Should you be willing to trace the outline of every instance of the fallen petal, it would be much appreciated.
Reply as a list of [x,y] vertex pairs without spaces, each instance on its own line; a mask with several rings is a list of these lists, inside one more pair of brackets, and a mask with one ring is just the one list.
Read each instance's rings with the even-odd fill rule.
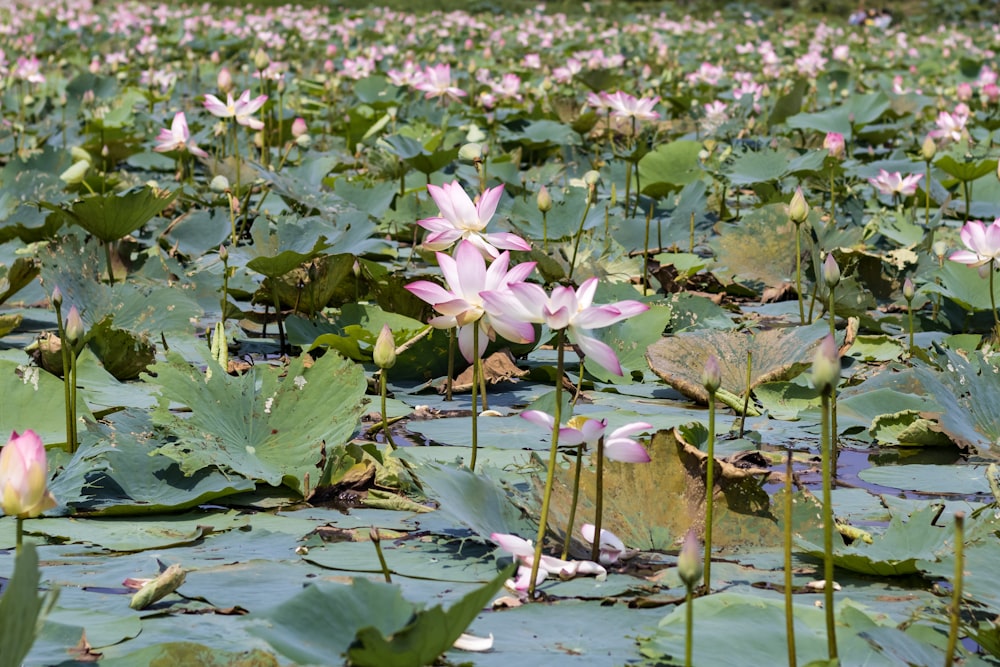
[[474,652],[484,652],[492,649],[494,641],[492,632],[488,637],[479,637],[466,633],[462,633],[458,639],[453,644],[453,648],[465,651]]

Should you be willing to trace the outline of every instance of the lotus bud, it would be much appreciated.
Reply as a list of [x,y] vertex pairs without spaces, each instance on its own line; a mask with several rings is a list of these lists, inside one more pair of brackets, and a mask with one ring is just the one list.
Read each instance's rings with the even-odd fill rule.
[[291,133],[293,137],[297,138],[306,134],[308,130],[306,122],[303,117],[297,117],[293,122],[291,128]]
[[262,49],[258,49],[254,56],[253,64],[256,69],[262,71],[268,68],[271,62],[266,52]]
[[309,134],[303,134],[295,138],[295,143],[299,148],[304,149],[311,147],[312,139]]
[[694,588],[702,578],[703,572],[703,561],[698,540],[693,530],[688,530],[677,562],[678,574],[684,584],[689,590]]
[[908,276],[904,281],[902,291],[904,298],[908,303],[912,301],[915,295],[915,289],[912,281]]
[[63,295],[60,288],[57,285],[52,292],[51,301],[56,308],[61,307],[63,300]]
[[228,261],[229,255],[228,248],[224,245],[220,245],[218,252],[219,259],[225,263]]
[[935,157],[936,151],[936,145],[932,137],[927,136],[923,142],[921,149],[921,156],[926,162],[930,162]]
[[12,433],[7,443],[0,451],[0,507],[6,515],[22,518],[32,518],[55,506],[56,502],[46,487],[48,476],[45,448],[41,440],[33,430],[26,430],[20,436],[16,431]]
[[75,346],[82,338],[85,332],[85,328],[81,317],[77,308],[74,304],[68,312],[65,326],[65,330],[67,341],[71,346]]
[[85,178],[86,174],[90,167],[90,162],[82,160],[76,162],[60,174],[59,178],[68,185],[72,185],[82,182]]
[[373,358],[375,365],[382,369],[387,369],[391,368],[395,365],[396,359],[395,344],[392,332],[388,324],[384,324],[374,346],[373,353]]
[[584,183],[591,187],[597,186],[596,185],[600,179],[600,173],[595,170],[589,170],[584,174],[583,179]]
[[552,209],[553,205],[552,198],[544,184],[539,190],[537,196],[537,207],[540,212],[546,213]]
[[841,133],[833,132],[829,132],[826,136],[823,143],[823,147],[828,150],[830,156],[839,159],[843,157],[845,152],[845,143],[843,135]]
[[793,223],[797,225],[802,223],[807,219],[809,212],[809,208],[800,186],[795,191],[788,208],[788,214]]
[[224,193],[230,190],[230,183],[226,177],[220,174],[214,177],[211,182],[210,185],[211,190],[218,193]]
[[703,385],[710,395],[714,395],[718,390],[721,385],[721,372],[718,359],[715,354],[710,354],[703,369],[702,380]]
[[824,281],[828,288],[834,288],[841,281],[841,272],[832,252],[827,254],[823,264],[822,273]]
[[233,80],[230,71],[225,66],[219,70],[217,77],[217,85],[220,91],[227,94],[233,87]]
[[466,161],[473,162],[480,162],[483,157],[483,147],[481,144],[472,142],[473,143],[467,143],[462,145],[459,151],[459,158]]
[[71,156],[75,162],[85,161],[86,162],[92,162],[92,158],[89,152],[84,149],[80,147],[71,147],[70,152]]
[[811,378],[814,386],[821,392],[832,390],[838,382],[840,377],[840,366],[838,352],[832,335],[827,335],[822,341],[816,351],[812,365]]
[[932,246],[932,253],[942,262],[947,252],[947,244],[943,241],[938,240],[934,242]]

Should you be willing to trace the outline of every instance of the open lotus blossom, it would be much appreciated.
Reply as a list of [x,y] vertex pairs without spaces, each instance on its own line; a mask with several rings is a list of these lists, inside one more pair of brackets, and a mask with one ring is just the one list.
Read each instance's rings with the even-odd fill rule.
[[452,84],[450,64],[443,63],[426,67],[420,79],[414,86],[417,90],[424,91],[426,99],[441,98],[456,101],[467,95],[465,91]]
[[185,151],[200,157],[207,157],[207,153],[196,145],[191,138],[184,111],[176,113],[169,129],[163,127],[156,139],[156,146],[152,149],[157,152]]
[[448,249],[456,242],[463,239],[471,243],[487,258],[492,260],[499,256],[501,250],[530,250],[530,244],[522,238],[512,233],[482,233],[493,216],[503,193],[503,185],[487,189],[475,205],[457,180],[439,187],[432,184],[427,186],[428,192],[440,210],[440,216],[417,221],[419,225],[431,232],[424,240],[423,245],[430,250],[439,251]]
[[575,343],[585,355],[607,370],[618,375],[623,374],[620,364],[613,350],[590,333],[592,329],[606,327],[648,310],[648,306],[635,300],[626,300],[604,305],[592,305],[597,286],[597,278],[593,277],[583,282],[577,290],[564,286],[556,286],[549,297],[539,285],[528,283],[511,284],[508,292],[496,294],[486,293],[483,298],[490,308],[528,322],[544,323],[554,330],[565,329],[571,341]]
[[[601,437],[605,437],[604,452],[606,458],[613,461],[636,463],[646,463],[651,460],[644,446],[627,436],[652,429],[652,425],[645,422],[634,422],[621,427],[605,436],[607,421],[578,417],[573,418],[568,425],[560,427],[558,443],[569,447],[584,444],[593,447]],[[536,410],[529,410],[521,412],[521,417],[535,424],[546,428],[550,433],[554,426],[555,420],[553,416],[545,412]]]
[[[601,529],[600,533],[599,552],[599,562],[603,565],[609,565],[614,563],[627,551],[623,541],[611,532],[605,529]],[[595,524],[583,524],[580,529],[582,535],[587,542],[593,544],[595,536]]]
[[983,266],[990,263],[1000,263],[1000,218],[987,225],[980,221],[969,221],[961,229],[960,238],[968,250],[959,250],[949,256],[950,260],[976,267]]
[[634,118],[639,121],[650,121],[660,119],[660,114],[652,109],[661,100],[658,96],[651,98],[637,98],[622,91],[605,96],[605,103],[611,111],[611,115],[617,118],[626,119]]
[[888,196],[898,195],[903,196],[912,196],[916,191],[923,174],[911,174],[904,177],[900,172],[895,172],[889,173],[884,169],[880,169],[879,173],[876,177],[868,179],[870,184],[875,187],[880,194]]
[[[512,285],[522,282],[534,268],[535,262],[520,263],[508,271],[509,253],[505,251],[487,268],[482,254],[471,242],[462,240],[457,246],[454,258],[438,251],[437,260],[448,286],[448,290],[430,281],[416,281],[404,287],[412,293],[433,306],[441,315],[428,321],[435,328],[458,327],[459,348],[466,360],[471,362],[475,358],[474,345],[474,327],[479,327],[482,332],[492,340],[497,332],[511,342],[525,343],[534,341],[534,329],[531,323],[504,309],[488,306],[481,295],[487,291],[503,293]],[[484,341],[480,341],[478,353],[481,356],[486,346]]]
[[945,139],[957,142],[961,140],[966,133],[966,125],[970,115],[970,108],[965,104],[960,102],[952,113],[941,111],[936,120],[937,128],[927,134],[936,139]]
[[250,99],[250,90],[246,90],[234,101],[231,93],[227,93],[227,100],[224,104],[218,97],[210,94],[205,94],[204,107],[212,114],[221,118],[234,118],[240,124],[255,130],[263,129],[264,123],[253,116],[264,104],[268,100],[268,95],[261,95],[255,98]]
[[47,489],[48,472],[44,445],[38,435],[32,430],[27,430],[19,436],[15,431],[0,452],[0,507],[6,515],[22,518],[32,518],[55,506],[56,501]]
[[[526,591],[529,587],[535,549],[532,542],[511,534],[492,533],[491,539],[500,547],[513,555],[515,559],[521,563],[516,579],[507,582],[509,588],[519,591]],[[580,575],[595,575],[600,581],[607,577],[607,570],[599,564],[592,561],[568,561],[553,557],[543,555],[540,560],[535,584],[540,583],[550,573],[566,579]]]

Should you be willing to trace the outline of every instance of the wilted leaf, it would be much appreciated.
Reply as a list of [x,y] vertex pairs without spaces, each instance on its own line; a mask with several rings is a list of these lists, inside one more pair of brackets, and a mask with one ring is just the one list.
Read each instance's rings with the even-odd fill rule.
[[686,396],[706,404],[709,398],[702,382],[702,373],[709,356],[714,354],[718,358],[722,380],[721,388],[737,396],[742,395],[746,389],[748,355],[752,352],[750,388],[769,382],[788,380],[798,375],[811,364],[816,348],[823,337],[828,334],[828,325],[823,321],[809,326],[767,330],[752,334],[737,332],[709,330],[676,334],[662,339],[648,347],[647,356],[651,369],[666,382]]

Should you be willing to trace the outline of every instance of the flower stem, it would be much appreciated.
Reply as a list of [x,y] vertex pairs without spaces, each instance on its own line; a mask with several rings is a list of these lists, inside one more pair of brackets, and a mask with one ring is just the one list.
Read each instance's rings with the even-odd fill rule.
[[795,252],[796,268],[795,280],[796,282],[796,289],[800,319],[800,323],[804,325],[806,323],[801,285],[801,223],[795,223],[795,244],[796,248]]
[[543,252],[547,253],[548,251],[547,219],[547,212],[542,210],[542,217],[543,239]]
[[584,443],[577,446],[573,493],[570,508],[568,521],[561,558],[565,560],[568,558],[570,545],[572,540],[576,512],[578,505],[580,483],[582,468]]
[[456,330],[454,326],[449,331],[447,372],[445,398],[445,401],[453,401],[453,395],[454,358],[455,354]]
[[653,205],[651,201],[645,220],[645,231],[643,257],[643,274],[642,278],[643,296],[647,295],[650,287],[649,274],[649,239],[651,219],[653,214]]
[[914,328],[913,317],[912,300],[907,302],[909,337],[908,355],[912,357],[914,344]]
[[15,543],[16,547],[15,551],[19,555],[22,549],[23,539],[23,518],[19,516],[15,518],[16,532],[16,539]]
[[955,515],[955,563],[954,578],[952,583],[953,591],[952,600],[949,609],[949,632],[946,651],[945,667],[951,667],[954,663],[954,654],[957,646],[963,585],[964,567],[964,523],[965,513],[959,510]]
[[831,661],[837,658],[837,649],[833,594],[833,535],[834,521],[832,509],[832,475],[831,471],[832,455],[831,422],[830,416],[832,387],[826,387],[822,392],[821,444],[822,472],[822,491],[823,497],[822,518],[824,537],[824,591],[825,595],[824,608],[826,620],[828,656]]
[[705,595],[711,592],[711,557],[714,502],[714,456],[715,434],[715,391],[709,391],[709,401],[708,405],[709,413],[707,455],[706,486],[705,533],[704,542],[705,546],[703,570],[704,574],[703,585]]
[[104,242],[105,255],[109,285],[114,285],[115,281],[113,273],[112,258],[111,246],[110,242]]
[[377,528],[373,526],[370,530],[370,535],[373,537],[372,542],[375,548],[378,560],[386,583],[391,583],[391,572],[387,564],[381,545]]
[[76,405],[71,402],[70,384],[71,380],[70,368],[71,364],[71,355],[59,304],[54,304],[57,320],[58,332],[60,340],[64,385],[63,383],[66,426],[66,438],[67,448],[71,454],[75,452],[75,418],[73,409]]
[[595,562],[599,562],[601,536],[603,513],[603,492],[604,454],[604,439],[603,436],[598,440],[596,451],[597,462],[596,463],[596,492],[594,526],[594,539],[591,552],[591,560]]
[[389,446],[395,449],[396,445],[393,441],[388,422],[386,405],[387,393],[387,368],[380,369],[380,389],[382,425],[383,434]]
[[685,667],[692,667],[693,635],[693,589],[689,586],[687,589],[685,602],[686,608],[685,652]]
[[786,466],[786,477],[784,507],[784,592],[788,662],[789,667],[796,667],[797,663],[795,644],[792,587],[793,582],[791,562],[792,558],[793,523],[792,515],[793,507],[793,477],[792,452],[790,448],[787,453]]
[[528,590],[529,599],[534,597],[535,587],[547,525],[551,497],[554,480],[554,473],[557,460],[559,431],[561,420],[561,403],[562,377],[564,370],[564,356],[563,343],[564,329],[559,329],[556,334],[555,347],[557,351],[557,370],[555,392],[554,420],[545,487],[537,537]]
[[834,171],[831,167],[829,183],[830,187],[830,215],[829,228],[834,228],[836,224],[836,204],[835,181]]
[[991,260],[989,267],[989,288],[992,312],[996,330],[1000,330],[1000,317],[998,315],[995,298],[994,281],[994,274],[996,270],[995,262]]
[[929,245],[933,244],[933,231],[929,227],[930,192],[931,174],[931,165],[930,161],[926,161],[925,192],[925,227],[927,227],[931,236],[928,246]]
[[479,322],[473,322],[473,374],[471,394],[472,408],[472,451],[470,463],[470,470],[474,473],[477,460],[478,444],[478,403],[479,377],[481,369],[481,361],[479,355]]
[[[580,241],[586,219],[592,204],[593,192],[593,186],[588,192],[586,205],[582,216],[579,225],[574,241],[573,252],[571,259],[568,277],[568,281],[572,282]],[[627,198],[626,203],[627,206]]]

